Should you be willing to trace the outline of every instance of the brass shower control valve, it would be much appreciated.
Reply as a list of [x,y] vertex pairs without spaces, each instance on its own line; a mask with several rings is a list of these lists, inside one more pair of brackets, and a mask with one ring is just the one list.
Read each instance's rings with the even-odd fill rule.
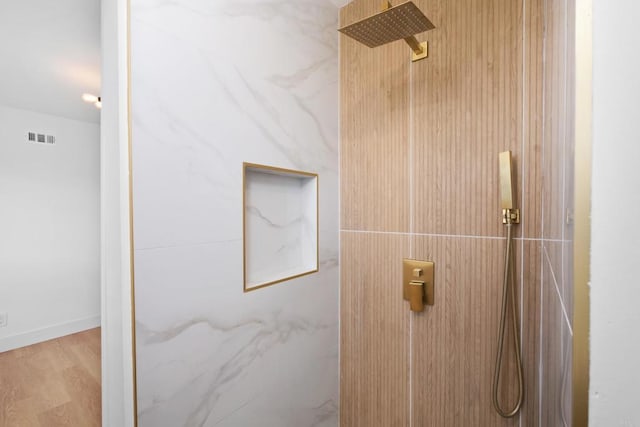
[[411,311],[418,312],[422,312],[425,305],[434,305],[434,263],[432,262],[404,259],[403,262],[403,296],[406,301],[409,301]]
[[519,224],[520,222],[520,214],[519,209],[503,209],[503,218],[502,220],[503,224]]

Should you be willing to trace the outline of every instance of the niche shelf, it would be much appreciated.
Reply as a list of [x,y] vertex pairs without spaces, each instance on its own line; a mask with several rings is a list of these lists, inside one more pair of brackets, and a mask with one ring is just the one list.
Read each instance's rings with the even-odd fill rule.
[[246,292],[317,272],[318,268],[318,174],[249,163],[243,163],[243,239],[244,261],[244,291]]

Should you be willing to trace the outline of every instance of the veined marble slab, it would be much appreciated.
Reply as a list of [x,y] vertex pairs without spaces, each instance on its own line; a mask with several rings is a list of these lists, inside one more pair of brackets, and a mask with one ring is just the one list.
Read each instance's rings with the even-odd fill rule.
[[[138,400],[139,426],[256,426],[267,427],[338,426],[339,392],[338,347],[339,291],[338,250],[338,9],[332,1],[155,0],[131,0],[133,157]],[[318,173],[320,181],[319,208],[319,272],[282,284],[243,294],[242,257],[242,162],[258,163]]]

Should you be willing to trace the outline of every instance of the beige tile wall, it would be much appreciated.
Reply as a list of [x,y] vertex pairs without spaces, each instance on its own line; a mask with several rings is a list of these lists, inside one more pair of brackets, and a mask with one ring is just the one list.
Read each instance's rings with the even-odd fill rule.
[[[571,115],[568,52],[571,45],[570,0],[413,0],[438,28],[417,37],[430,43],[430,59],[411,64],[409,47],[400,41],[373,50],[341,36],[341,235],[342,239],[341,348],[341,424],[345,426],[554,426],[546,421],[561,419],[559,413],[564,355],[570,342],[570,329],[562,308],[570,300],[569,227],[564,222],[567,206],[571,206]],[[526,386],[525,403],[519,417],[503,421],[493,412],[490,395],[497,338],[505,230],[500,221],[497,154],[506,149],[513,151],[523,224],[516,228],[517,291]],[[402,299],[401,262],[404,256],[436,262],[436,305],[419,314],[411,314]],[[342,26],[379,11],[380,1],[355,0],[341,10]],[[515,396],[515,362],[508,355],[501,395],[510,404]]]

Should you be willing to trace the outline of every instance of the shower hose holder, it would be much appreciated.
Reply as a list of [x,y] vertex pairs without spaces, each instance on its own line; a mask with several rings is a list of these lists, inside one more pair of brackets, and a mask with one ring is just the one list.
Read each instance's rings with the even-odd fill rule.
[[503,216],[502,221],[503,224],[519,224],[520,222],[520,213],[519,209],[515,209],[513,208],[511,209],[503,209],[502,212]]

